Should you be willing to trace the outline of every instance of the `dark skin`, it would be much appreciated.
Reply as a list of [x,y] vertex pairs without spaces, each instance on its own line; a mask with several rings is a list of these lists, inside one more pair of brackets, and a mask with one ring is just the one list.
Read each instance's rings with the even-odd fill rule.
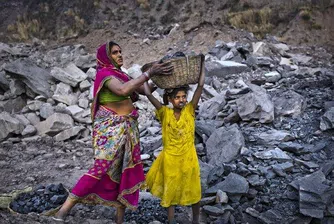
[[[150,77],[156,75],[171,75],[173,70],[173,66],[169,63],[158,64],[158,63],[152,66],[147,73],[147,75],[142,74],[142,75],[125,83],[123,83],[117,79],[112,78],[108,83],[107,88],[111,91],[117,95],[124,96],[130,96],[134,91],[144,94],[144,88],[143,84],[147,81],[147,77]],[[120,115],[126,115],[130,113],[135,109],[133,103],[131,99],[127,99],[117,102],[109,102],[104,105],[108,107]],[[76,203],[68,198],[65,202],[61,208],[56,214],[54,218],[59,221],[64,220],[67,215],[72,208]],[[118,45],[114,45],[111,50],[110,57],[114,60],[116,64],[120,69],[123,64],[123,60],[122,51]],[[116,223],[120,224],[124,222],[125,207],[118,207],[116,217]],[[146,84],[151,91],[155,89],[152,85]]]

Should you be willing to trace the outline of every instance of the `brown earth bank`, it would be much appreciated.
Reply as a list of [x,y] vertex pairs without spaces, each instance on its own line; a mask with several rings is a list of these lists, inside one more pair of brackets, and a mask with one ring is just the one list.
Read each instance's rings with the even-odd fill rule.
[[[96,46],[104,42],[108,39],[115,39],[125,46],[121,41],[125,38],[124,43],[136,41],[140,43],[147,38],[153,42],[161,40],[166,43],[174,40],[164,40],[164,36],[168,34],[176,22],[180,25],[180,33],[190,38],[188,32],[204,26],[209,28],[204,31],[212,38],[217,38],[219,32],[226,34],[227,28],[243,29],[253,33],[257,38],[262,38],[269,34],[277,37],[291,45],[325,46],[333,49],[334,37],[334,0],[310,0],[306,1],[296,0],[262,1],[250,0],[194,0],[190,1],[178,0],[159,1],[149,0],[126,0],[121,3],[117,1],[90,0],[86,1],[79,0],[67,1],[58,0],[52,1],[29,0],[25,1],[8,1],[2,0],[0,7],[0,41],[5,42],[31,41],[34,37],[44,40],[52,40],[56,44],[69,42],[84,43],[91,51],[95,51]],[[202,41],[206,40],[207,36],[198,37]],[[241,36],[235,36],[236,41]],[[129,50],[134,46],[129,44]],[[159,45],[155,51],[160,51]]]

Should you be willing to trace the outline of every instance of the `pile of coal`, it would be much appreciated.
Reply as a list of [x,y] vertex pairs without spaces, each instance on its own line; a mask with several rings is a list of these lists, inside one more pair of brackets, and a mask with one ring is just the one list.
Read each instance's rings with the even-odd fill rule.
[[168,54],[163,57],[160,61],[160,63],[162,63],[170,59],[183,57],[187,57],[186,56],[183,52],[177,51],[179,52],[175,52],[174,54]]
[[31,212],[40,213],[56,208],[63,204],[68,196],[68,192],[61,183],[59,184],[50,184],[46,186],[40,186],[36,187],[33,191],[21,194],[16,197],[10,204],[10,208],[14,211],[23,214],[27,214]]
[[[167,213],[167,209],[161,206],[160,204],[160,200],[156,199],[143,199],[139,202],[137,210],[134,211],[126,210],[125,216],[125,220],[126,222],[130,222],[134,221],[137,224],[146,224],[153,221],[158,221],[162,223],[167,223],[168,221]],[[180,206],[176,206],[175,211],[176,213],[180,213],[184,212]]]
[[138,224],[146,224],[152,221],[159,221],[163,223],[167,220],[167,214],[166,209],[160,206],[160,204],[158,200],[144,199],[139,202],[139,203],[138,207],[136,211],[126,211],[125,216],[125,220],[128,222],[134,221]]

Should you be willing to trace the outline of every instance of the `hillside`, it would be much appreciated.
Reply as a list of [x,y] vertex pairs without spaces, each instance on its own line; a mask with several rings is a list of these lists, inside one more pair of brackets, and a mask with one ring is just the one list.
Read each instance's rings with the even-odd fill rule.
[[[212,46],[216,40],[230,41],[245,38],[257,38],[261,39],[269,35],[278,37],[281,41],[291,45],[323,46],[332,49],[334,45],[334,0],[303,1],[297,0],[283,0],[275,1],[263,0],[259,1],[253,0],[195,0],[191,1],[179,0],[160,1],[148,0],[125,0],[120,4],[116,1],[91,0],[87,1],[79,0],[67,1],[57,0],[53,1],[27,0],[3,1],[0,5],[0,41],[5,43],[20,42],[31,42],[37,38],[44,41],[47,47],[64,43],[83,43],[90,52],[94,52],[97,46],[109,39],[115,40],[122,45],[125,51],[135,56],[138,61],[137,53],[148,55],[161,56],[171,47],[187,50],[205,51],[201,45]],[[175,24],[179,25],[177,35],[168,35]],[[242,35],[242,30],[253,33],[254,37]],[[128,63],[135,59],[130,56]]]

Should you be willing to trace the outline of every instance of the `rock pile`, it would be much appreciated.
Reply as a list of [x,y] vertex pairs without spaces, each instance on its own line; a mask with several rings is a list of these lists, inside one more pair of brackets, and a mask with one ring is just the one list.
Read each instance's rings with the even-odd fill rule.
[[[219,40],[206,56],[206,64],[207,76],[199,108],[196,112],[196,148],[200,161],[203,198],[201,204],[208,223],[293,223],[330,222],[334,220],[333,203],[334,158],[333,147],[334,118],[333,85],[334,72],[333,55],[321,48],[292,47],[280,42],[273,37],[260,42],[247,40],[227,43]],[[67,46],[43,52],[34,46],[27,45],[7,46],[0,44],[1,59],[0,82],[0,140],[4,145],[29,144],[49,139],[61,145],[63,141],[84,144],[85,150],[91,146],[91,123],[89,106],[92,99],[92,87],[95,71],[95,56],[86,53],[83,45]],[[161,149],[161,127],[154,117],[153,108],[144,96],[136,104],[140,111],[139,123],[142,158],[147,171],[152,162]],[[131,76],[136,77],[140,72],[140,66],[134,64],[128,71]],[[85,160],[84,153],[74,146],[69,151],[74,158],[79,155]],[[44,158],[51,152],[35,150]],[[157,98],[161,100],[161,89],[154,93]],[[159,219],[151,213],[147,217]],[[192,89],[189,93],[189,100],[193,93]],[[60,169],[67,166],[63,163]],[[150,210],[155,211],[151,205]]]

